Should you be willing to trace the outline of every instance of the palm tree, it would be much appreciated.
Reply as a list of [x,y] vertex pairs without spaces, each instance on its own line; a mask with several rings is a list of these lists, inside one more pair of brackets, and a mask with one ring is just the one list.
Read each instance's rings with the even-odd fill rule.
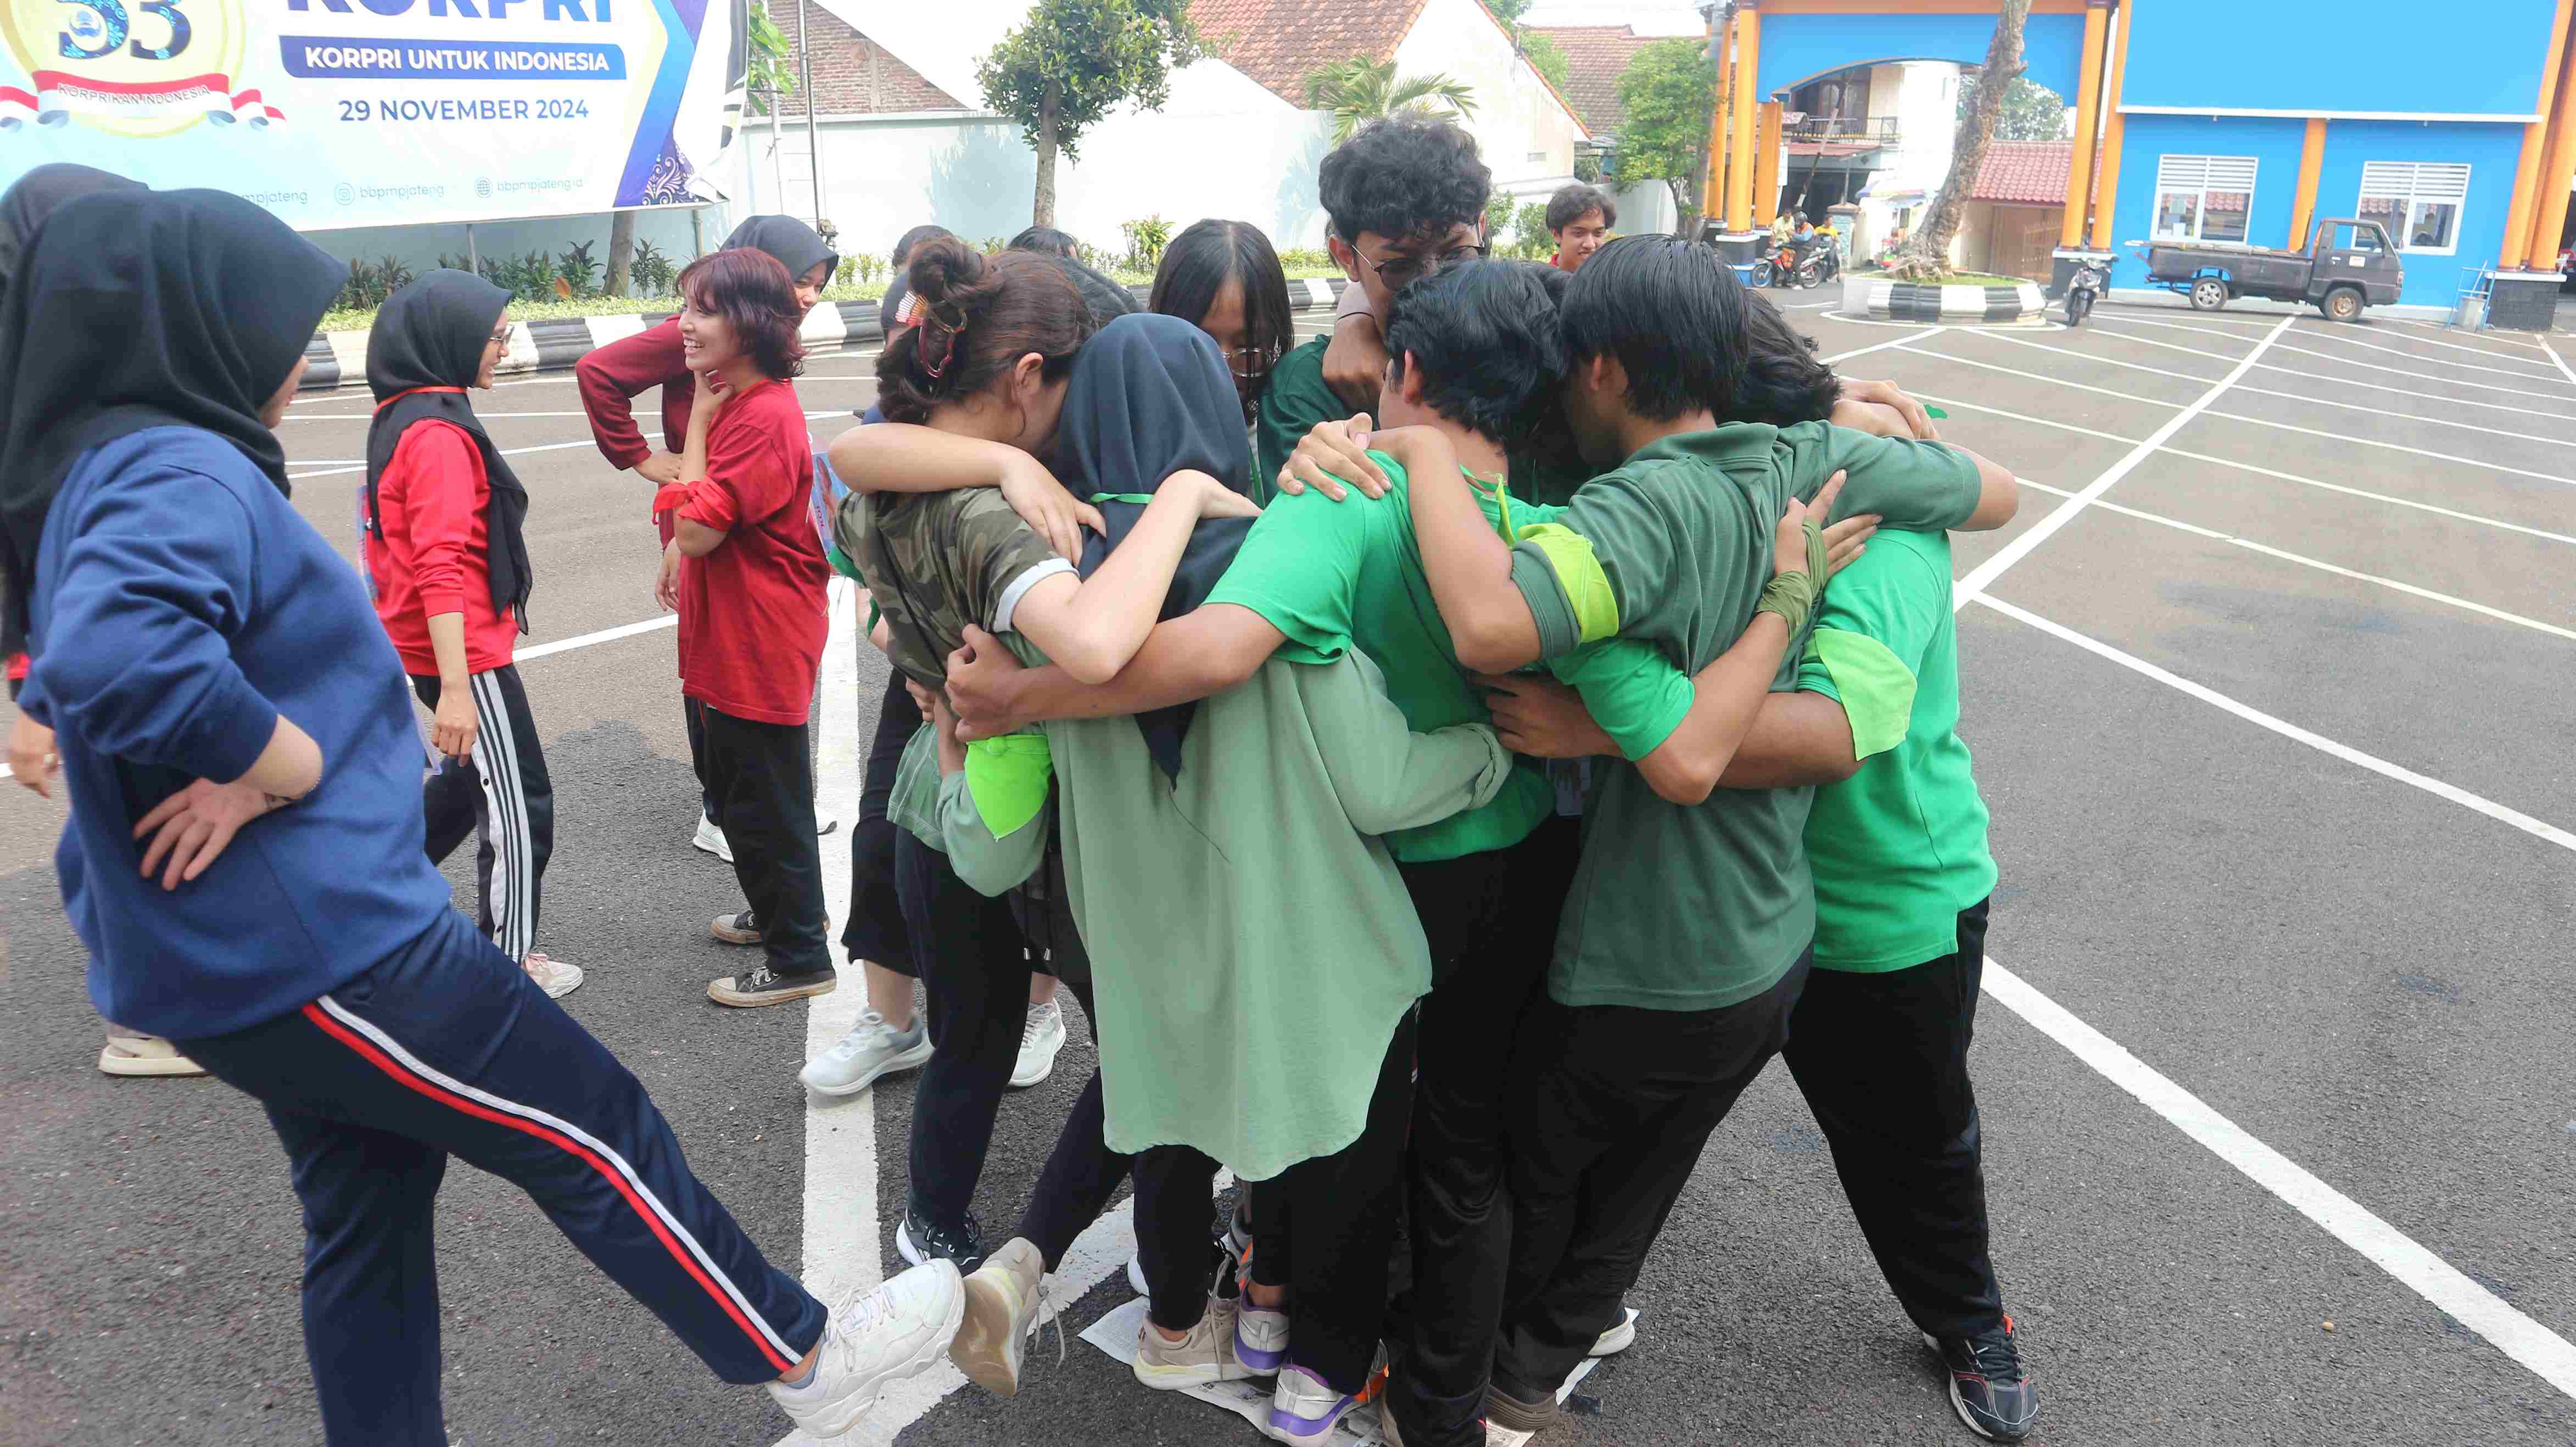
[[1443,73],[1398,77],[1394,59],[1376,63],[1361,55],[1318,68],[1308,78],[1308,103],[1311,108],[1329,110],[1335,115],[1334,142],[1344,141],[1368,121],[1398,115],[1452,116],[1463,119],[1476,114],[1474,88]]

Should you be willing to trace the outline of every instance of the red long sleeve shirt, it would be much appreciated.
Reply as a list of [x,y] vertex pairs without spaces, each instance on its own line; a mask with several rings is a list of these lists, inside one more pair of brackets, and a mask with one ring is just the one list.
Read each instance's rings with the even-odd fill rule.
[[433,677],[440,671],[426,621],[433,615],[454,612],[463,614],[468,672],[477,674],[512,663],[518,630],[514,617],[492,601],[488,569],[487,511],[490,491],[482,457],[468,433],[452,424],[432,419],[416,422],[405,430],[377,487],[380,533],[367,538],[367,567],[377,586],[377,613],[408,674]]
[[[648,458],[654,450],[636,425],[631,400],[649,388],[661,387],[664,451],[682,453],[694,398],[695,380],[682,361],[683,347],[676,316],[654,327],[589,352],[576,363],[577,386],[599,450],[616,468],[631,469]],[[670,524],[666,518],[661,525],[662,542],[670,542]]]
[[728,535],[711,553],[682,562],[679,580],[678,655],[684,694],[734,717],[768,724],[799,725],[807,723],[815,677],[828,632],[824,590],[830,571],[809,513],[814,452],[800,402],[790,382],[769,381],[735,397],[716,418],[709,437],[706,478],[675,487],[677,515]]

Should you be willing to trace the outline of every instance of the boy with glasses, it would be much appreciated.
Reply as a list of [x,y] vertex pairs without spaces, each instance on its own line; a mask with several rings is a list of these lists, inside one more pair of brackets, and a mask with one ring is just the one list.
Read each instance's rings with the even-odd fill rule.
[[[1373,328],[1381,331],[1394,296],[1403,286],[1454,260],[1484,255],[1483,213],[1492,180],[1472,137],[1448,121],[1396,116],[1370,125],[1326,155],[1320,170],[1320,199],[1329,219],[1331,254],[1352,282],[1343,302],[1354,316],[1363,299]],[[1287,353],[1274,368],[1256,413],[1255,500],[1268,502],[1278,471],[1315,423],[1349,418],[1374,397],[1382,349],[1368,376],[1361,403],[1350,403],[1326,378],[1327,339],[1319,338]]]

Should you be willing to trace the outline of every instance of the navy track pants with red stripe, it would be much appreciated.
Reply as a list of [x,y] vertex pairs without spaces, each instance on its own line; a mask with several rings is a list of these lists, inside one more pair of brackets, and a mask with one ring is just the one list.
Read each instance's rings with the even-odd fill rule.
[[303,1327],[330,1447],[444,1447],[436,1275],[432,1244],[433,1199],[451,1154],[519,1185],[593,1262],[653,1312],[726,1382],[761,1383],[792,1367],[823,1335],[826,1310],[788,1275],[771,1266],[685,1162],[680,1145],[638,1080],[460,914],[449,912],[416,943],[297,1010],[235,1034],[178,1042],[216,1076],[262,1101],[287,1152],[306,1224]]

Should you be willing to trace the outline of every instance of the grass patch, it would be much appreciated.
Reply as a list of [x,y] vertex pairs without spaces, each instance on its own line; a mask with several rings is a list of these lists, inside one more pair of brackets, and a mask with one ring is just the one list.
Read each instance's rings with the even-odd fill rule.
[[[515,322],[572,319],[595,315],[635,315],[668,313],[678,310],[677,298],[591,296],[570,300],[512,301],[507,313]],[[372,330],[378,308],[336,309],[326,313],[317,330],[324,332]],[[882,298],[887,286],[883,282],[829,287],[821,294],[826,302],[873,301]],[[1286,269],[1290,280],[1341,275],[1337,268],[1295,265]],[[1106,273],[1125,286],[1149,285],[1153,274],[1116,268]]]

